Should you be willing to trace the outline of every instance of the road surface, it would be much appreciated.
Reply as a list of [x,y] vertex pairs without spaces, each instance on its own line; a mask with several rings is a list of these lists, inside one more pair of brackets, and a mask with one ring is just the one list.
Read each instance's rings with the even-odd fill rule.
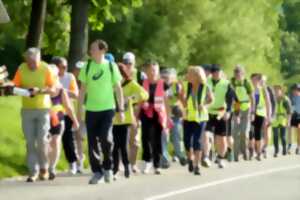
[[109,184],[101,183],[97,185],[87,185],[90,175],[89,173],[79,176],[70,176],[66,174],[60,174],[56,180],[51,182],[50,181],[31,183],[25,183],[25,177],[20,180],[12,179],[0,181],[0,199],[3,200],[49,200],[61,199],[68,200],[108,200],[112,199],[133,200],[137,199],[154,200],[162,199],[169,200],[173,199],[184,200],[196,199],[211,200],[269,200],[300,200],[300,156],[293,155],[285,157],[270,158],[261,162],[256,161],[252,161],[228,164],[225,170],[218,169],[215,165],[209,169],[201,169],[202,176],[195,176],[188,173],[186,167],[182,167],[175,163],[170,169],[162,171],[162,175],[158,176],[153,174],[145,175],[141,174],[133,176],[129,179],[121,177],[116,181]]

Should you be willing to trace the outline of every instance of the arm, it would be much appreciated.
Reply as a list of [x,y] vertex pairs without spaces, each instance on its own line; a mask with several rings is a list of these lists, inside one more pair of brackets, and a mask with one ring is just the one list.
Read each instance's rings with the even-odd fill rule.
[[264,88],[263,92],[264,90],[263,94],[265,98],[266,104],[267,118],[268,122],[270,120],[271,116],[271,108],[272,110],[271,106],[271,102],[270,99],[267,89],[268,88]]
[[226,112],[229,113],[231,111],[232,105],[234,101],[236,96],[235,93],[234,89],[232,88],[230,84],[229,83],[228,88],[226,94],[226,106],[227,104],[226,108]]
[[77,129],[79,128],[79,124],[77,119],[72,105],[69,97],[66,91],[64,89],[62,92],[62,102],[67,114],[71,119],[73,123],[75,128]]
[[67,90],[69,97],[70,97],[74,99],[77,99],[79,95],[78,86],[75,78],[73,74],[71,74],[71,81],[70,86],[68,92]]
[[124,111],[124,99],[122,87],[120,82],[117,82],[114,86],[114,90],[116,95],[118,106],[121,111]]
[[81,118],[83,111],[83,107],[86,94],[86,85],[83,83],[81,83],[81,86],[79,92],[78,104],[78,108],[77,111],[78,109],[77,117],[80,121],[81,119]]

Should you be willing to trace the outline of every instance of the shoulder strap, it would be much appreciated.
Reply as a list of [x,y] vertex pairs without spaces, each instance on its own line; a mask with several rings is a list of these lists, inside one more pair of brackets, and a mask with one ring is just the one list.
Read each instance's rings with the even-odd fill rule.
[[197,98],[198,104],[198,105],[202,104],[202,97],[206,95],[203,95],[205,88],[206,87],[202,84],[200,84],[198,90]]
[[187,100],[190,96],[192,91],[192,84],[188,82],[187,85],[187,91],[186,98]]
[[87,77],[90,69],[91,63],[91,61],[93,60],[89,59],[88,60],[86,70],[86,75]]

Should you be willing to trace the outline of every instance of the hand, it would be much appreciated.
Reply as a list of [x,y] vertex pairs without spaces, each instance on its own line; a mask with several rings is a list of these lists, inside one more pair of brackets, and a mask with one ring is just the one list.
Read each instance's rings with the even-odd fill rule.
[[235,118],[235,122],[238,124],[242,123],[241,122],[241,120],[240,116],[236,116]]
[[73,121],[72,129],[75,131],[79,130],[80,126],[79,122],[77,121],[79,120],[74,120],[76,121]]
[[255,114],[253,112],[250,117],[252,123],[253,121],[254,123],[255,118]]
[[36,87],[31,88],[29,90],[31,98],[32,97],[36,96],[40,91],[40,89]]
[[230,116],[230,112],[225,112],[224,117],[223,115],[223,119],[226,121],[229,120]]
[[199,106],[199,110],[200,112],[204,110],[205,109],[205,105],[200,104]]
[[119,115],[120,122],[124,122],[125,120],[125,113],[124,112],[120,112]]

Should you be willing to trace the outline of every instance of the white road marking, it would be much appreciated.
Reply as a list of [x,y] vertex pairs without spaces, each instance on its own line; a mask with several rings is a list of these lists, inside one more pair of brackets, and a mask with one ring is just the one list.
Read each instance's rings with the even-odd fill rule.
[[215,186],[222,184],[228,183],[240,180],[250,178],[259,176],[266,175],[279,172],[293,170],[299,168],[300,168],[300,165],[295,165],[293,166],[285,167],[274,169],[267,170],[259,172],[234,177],[215,181],[204,184],[197,185],[195,186],[177,190],[171,191],[167,193],[159,195],[157,195],[150,197],[144,199],[146,200],[158,200],[163,199],[182,194],[194,191],[199,190],[210,187]]

